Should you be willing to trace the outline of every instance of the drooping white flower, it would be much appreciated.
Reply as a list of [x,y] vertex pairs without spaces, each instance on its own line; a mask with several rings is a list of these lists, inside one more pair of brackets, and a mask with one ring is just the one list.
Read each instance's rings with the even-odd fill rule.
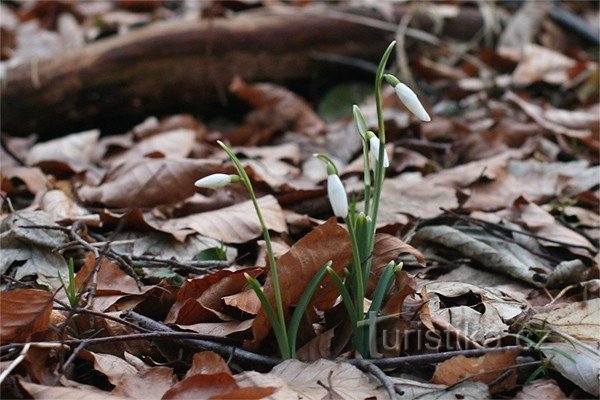
[[414,91],[404,84],[398,81],[394,88],[396,93],[404,105],[415,115],[421,120],[425,122],[431,121],[430,117],[420,101]]
[[[219,173],[215,174],[209,175],[196,181],[194,186],[201,188],[209,188],[214,189],[218,188],[223,187],[235,181],[240,181],[237,175],[231,175]],[[234,177],[238,178],[237,180]]]
[[[380,148],[380,141],[378,137],[374,135],[372,135],[369,140],[369,148],[370,154],[374,164],[378,162],[379,158]],[[389,161],[387,153],[387,150],[384,149],[383,164],[384,169],[389,167]]]
[[346,218],[348,214],[348,204],[347,195],[344,187],[338,175],[334,174],[328,175],[327,184],[328,195],[330,202],[331,206],[336,217]]

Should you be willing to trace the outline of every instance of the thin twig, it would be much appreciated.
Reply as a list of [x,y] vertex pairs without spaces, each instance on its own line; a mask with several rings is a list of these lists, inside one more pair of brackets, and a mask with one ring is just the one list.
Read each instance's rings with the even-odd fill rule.
[[139,331],[143,332],[147,332],[149,331],[135,324],[123,319],[118,317],[112,316],[108,314],[96,311],[82,308],[70,308],[67,304],[60,301],[56,299],[54,299],[55,302],[61,305],[61,307],[55,307],[52,309],[63,311],[70,311],[76,314],[83,314],[101,317],[130,327]]
[[394,384],[388,376],[377,366],[373,362],[362,359],[357,359],[355,366],[364,371],[370,373],[378,379],[382,383],[386,390],[391,400],[397,400],[398,396],[395,390]]
[[22,362],[31,346],[32,345],[28,343],[23,346],[23,347],[18,357],[13,360],[9,366],[4,369],[0,375],[0,385],[12,371],[15,368]]

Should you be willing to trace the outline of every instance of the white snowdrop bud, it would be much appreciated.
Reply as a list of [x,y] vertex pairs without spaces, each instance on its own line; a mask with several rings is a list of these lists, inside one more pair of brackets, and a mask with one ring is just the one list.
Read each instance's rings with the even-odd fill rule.
[[[374,135],[370,135],[369,142],[369,148],[370,154],[374,164],[378,162],[379,158],[380,148],[380,141],[378,137]],[[384,150],[383,167],[388,169],[389,165],[389,161],[386,150]]]
[[431,121],[430,117],[415,93],[409,87],[399,81],[398,83],[394,88],[396,93],[404,105],[415,115],[421,120],[425,122]]
[[329,200],[335,216],[337,217],[346,218],[348,214],[348,202],[346,193],[343,185],[338,175],[334,174],[329,174],[327,181],[327,187]]
[[241,178],[237,175],[232,175],[217,173],[205,177],[200,179],[195,182],[195,186],[201,188],[209,188],[214,189],[218,188],[223,187],[231,183],[239,182]]

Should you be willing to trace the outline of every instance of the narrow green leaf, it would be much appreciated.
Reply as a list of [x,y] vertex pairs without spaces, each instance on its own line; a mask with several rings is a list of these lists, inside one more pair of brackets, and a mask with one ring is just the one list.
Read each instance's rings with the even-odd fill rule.
[[358,317],[356,313],[352,299],[346,287],[337,274],[331,267],[325,269],[331,277],[338,290],[339,293],[346,308],[353,325],[353,329],[356,329]]
[[383,299],[389,288],[394,273],[395,265],[394,261],[391,261],[385,268],[385,269],[379,280],[374,293],[369,311],[377,313],[379,312]]
[[251,287],[260,299],[262,305],[265,310],[273,328],[282,358],[286,359],[290,358],[289,348],[286,335],[279,320],[278,319],[273,308],[264,294],[261,286],[257,280],[249,275],[245,274],[246,279]]
[[305,290],[297,304],[288,327],[288,341],[290,345],[291,358],[295,357],[297,333],[302,317],[314,293],[322,279],[326,273],[328,268],[332,266],[332,261],[328,261],[314,276]]

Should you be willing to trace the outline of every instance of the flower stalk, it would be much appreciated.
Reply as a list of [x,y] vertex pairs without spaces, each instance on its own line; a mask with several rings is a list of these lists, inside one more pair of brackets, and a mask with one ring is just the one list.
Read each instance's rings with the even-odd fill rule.
[[[336,212],[336,206],[342,196],[337,192],[328,191],[335,215],[344,219],[347,225],[353,252],[352,262],[347,275],[343,277],[338,276],[331,268],[327,270],[339,292],[353,325],[353,343],[356,350],[364,357],[369,357],[371,348],[375,336],[377,316],[392,285],[395,274],[402,268],[401,264],[397,265],[393,260],[384,268],[372,296],[369,311],[365,313],[364,305],[366,294],[366,284],[370,276],[372,258],[375,242],[377,220],[381,196],[386,170],[389,166],[389,159],[385,148],[386,140],[382,106],[381,89],[384,79],[393,86],[398,95],[407,108],[423,121],[430,121],[429,116],[413,91],[392,75],[384,75],[385,67],[396,43],[392,42],[385,51],[378,67],[375,79],[375,96],[378,128],[376,134],[368,129],[365,119],[358,106],[353,107],[354,121],[363,145],[364,185],[364,205],[363,212],[357,212],[355,204],[351,205],[348,212]],[[330,170],[333,163],[325,154],[315,155],[328,164],[328,172],[332,177]],[[339,180],[336,170],[334,179]],[[342,187],[340,183],[336,187]]]

